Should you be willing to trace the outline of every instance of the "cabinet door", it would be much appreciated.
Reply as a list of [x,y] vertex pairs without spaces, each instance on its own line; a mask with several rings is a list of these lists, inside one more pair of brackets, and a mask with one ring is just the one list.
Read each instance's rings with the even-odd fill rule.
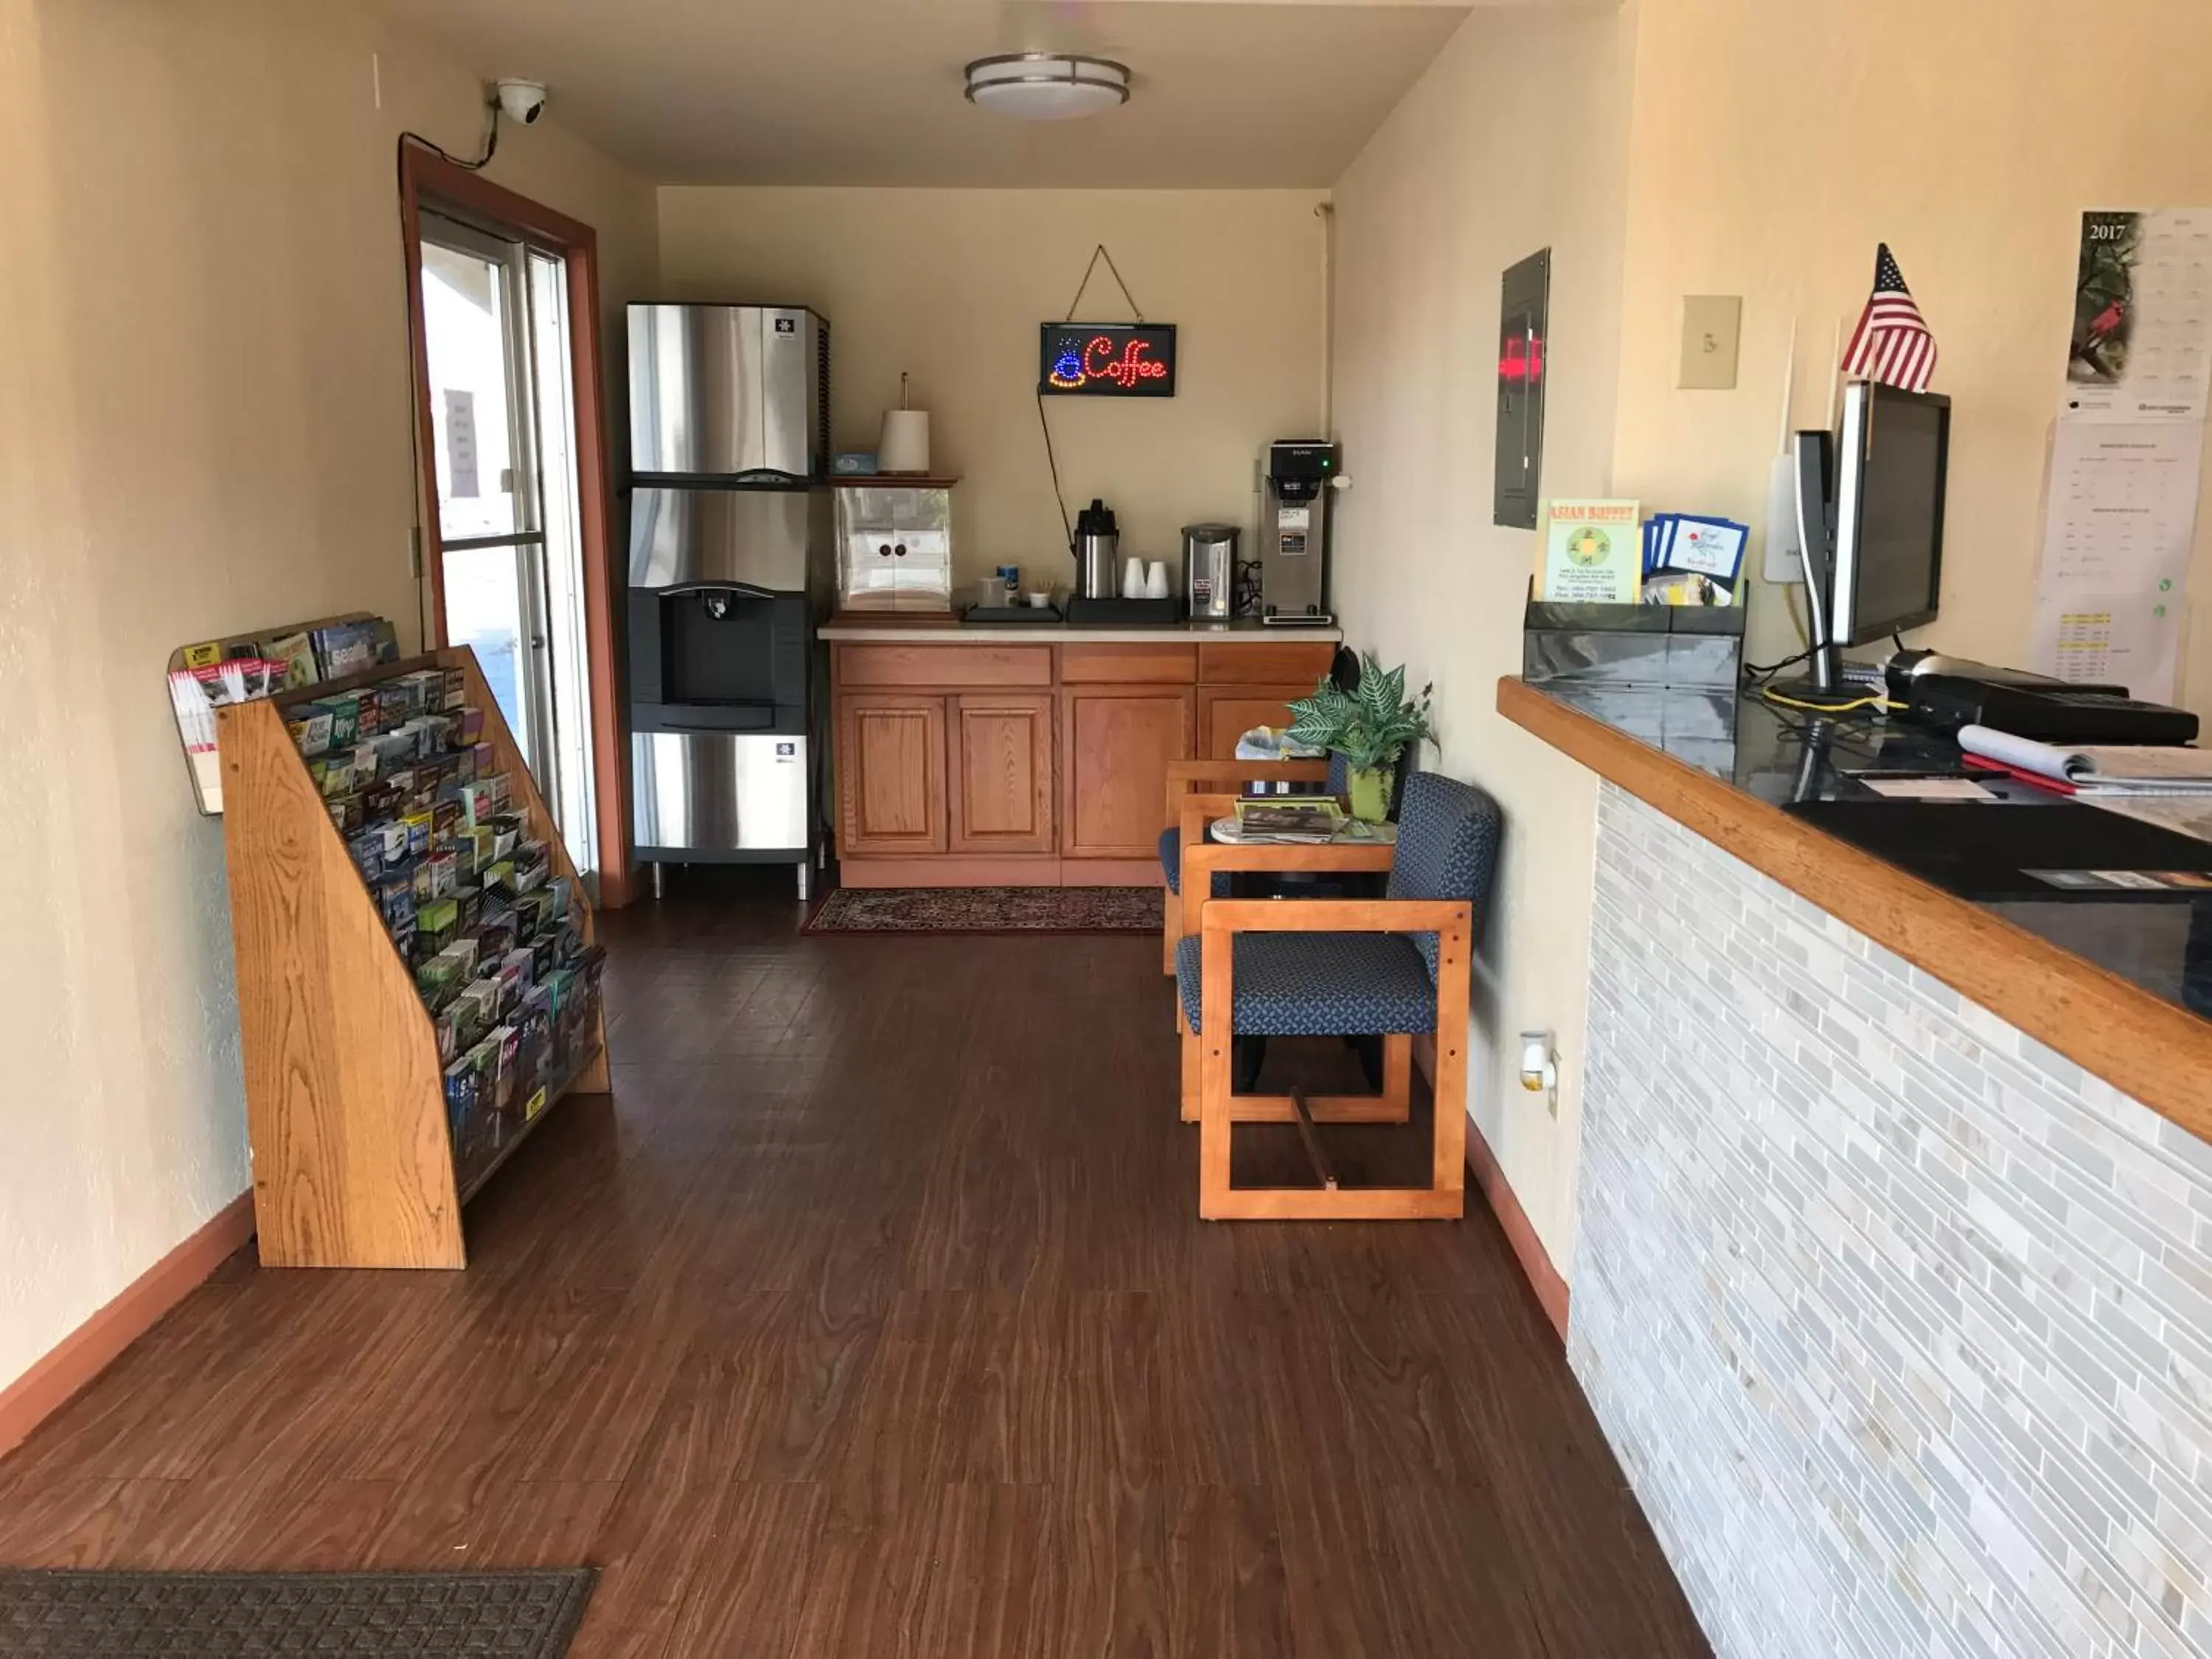
[[838,741],[836,760],[841,811],[841,854],[860,856],[940,854],[946,850],[948,822],[945,773],[945,700],[941,696],[871,694],[844,696],[837,703]]
[[953,852],[1048,854],[1055,850],[1053,778],[1053,700],[1049,693],[961,695],[951,699],[950,717],[951,846]]
[[1265,687],[1203,688],[1199,692],[1198,719],[1200,759],[1233,759],[1238,738],[1247,731],[1260,726],[1280,728],[1291,721],[1287,702],[1312,695],[1312,684]]
[[1060,760],[1062,787],[1061,851],[1067,857],[1136,858],[1155,856],[1158,834],[1166,823],[1164,800],[1166,770],[1170,763],[1191,757],[1196,694],[1188,690],[1099,688],[1062,690]]

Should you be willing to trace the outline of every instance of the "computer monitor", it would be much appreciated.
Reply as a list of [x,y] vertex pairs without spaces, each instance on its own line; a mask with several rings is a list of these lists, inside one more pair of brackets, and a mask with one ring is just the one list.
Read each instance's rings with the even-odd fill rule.
[[1835,494],[1832,589],[1830,605],[1833,638],[1839,646],[1861,646],[1936,619],[1939,600],[1950,418],[1949,398],[1861,382],[1846,388]]
[[1795,689],[1814,701],[1840,689],[1839,647],[1863,645],[1936,619],[1939,593],[1950,413],[1948,398],[1856,381],[1846,388],[1841,434],[1805,430],[1796,436],[1798,527],[1805,564],[1812,637],[1809,678]]

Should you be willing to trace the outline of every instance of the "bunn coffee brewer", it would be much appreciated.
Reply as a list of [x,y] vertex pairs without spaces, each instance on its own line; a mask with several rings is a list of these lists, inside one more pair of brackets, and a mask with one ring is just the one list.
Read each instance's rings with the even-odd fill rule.
[[1265,457],[1259,541],[1262,621],[1271,626],[1331,626],[1335,619],[1325,606],[1331,483],[1338,467],[1334,446],[1318,441],[1276,441],[1269,445]]

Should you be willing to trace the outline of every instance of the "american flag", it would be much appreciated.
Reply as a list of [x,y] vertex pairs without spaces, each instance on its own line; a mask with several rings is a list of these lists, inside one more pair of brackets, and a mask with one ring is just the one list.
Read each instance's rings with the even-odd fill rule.
[[1909,290],[1888,245],[1879,246],[1874,290],[1843,359],[1842,373],[1916,392],[1925,392],[1930,381],[1938,359],[1935,338]]

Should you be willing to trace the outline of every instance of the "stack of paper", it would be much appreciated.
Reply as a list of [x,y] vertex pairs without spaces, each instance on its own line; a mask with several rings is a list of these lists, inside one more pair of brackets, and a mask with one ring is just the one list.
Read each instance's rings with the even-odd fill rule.
[[2063,748],[1970,724],[1960,730],[1957,740],[1966,752],[1992,761],[2023,776],[2081,795],[2212,796],[2212,752],[2191,747],[2111,745]]

